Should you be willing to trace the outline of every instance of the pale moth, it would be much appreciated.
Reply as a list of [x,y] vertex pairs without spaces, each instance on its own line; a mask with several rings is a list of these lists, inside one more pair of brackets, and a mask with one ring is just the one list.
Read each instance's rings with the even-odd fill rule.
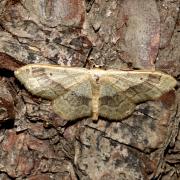
[[32,94],[52,101],[52,105],[54,112],[67,121],[85,117],[92,117],[93,120],[98,120],[99,116],[109,120],[115,120],[119,121],[128,116],[134,111],[136,105],[142,102],[159,98],[160,96],[174,88],[176,84],[176,80],[171,76],[161,72],[155,71],[143,71],[139,70],[133,71],[108,70],[94,69],[89,70],[85,68],[65,67],[54,65],[30,64],[20,68],[15,71],[15,75],[17,78]]

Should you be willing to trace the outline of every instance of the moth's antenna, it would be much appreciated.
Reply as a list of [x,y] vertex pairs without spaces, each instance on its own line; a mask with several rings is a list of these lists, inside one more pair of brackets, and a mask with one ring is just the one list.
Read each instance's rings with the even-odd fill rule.
[[90,60],[89,58],[92,51],[93,51],[93,46],[89,51],[87,55],[85,63],[83,67],[86,67]]
[[105,69],[103,70],[107,70],[107,59],[105,57],[105,61],[103,65],[101,66]]
[[102,60],[100,64],[96,64],[94,61],[96,60],[92,58],[89,58],[91,53],[93,50],[93,48],[91,48],[87,56],[86,61],[83,67],[90,68],[88,69],[97,68],[102,69],[100,68],[106,69],[106,64],[105,66],[106,62],[105,64],[103,62],[102,64]]
[[98,66],[93,60],[95,59],[89,59],[90,66],[93,68],[99,68],[99,64]]
[[86,62],[86,67],[90,69],[95,68],[99,68],[99,64],[98,66],[94,61],[94,59],[88,59],[87,64]]

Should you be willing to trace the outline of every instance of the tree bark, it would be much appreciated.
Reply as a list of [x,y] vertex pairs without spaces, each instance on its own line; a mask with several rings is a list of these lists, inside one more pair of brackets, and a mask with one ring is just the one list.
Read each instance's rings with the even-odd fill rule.
[[[31,180],[48,179],[84,179],[103,180],[107,179],[128,180],[150,179],[175,180],[180,178],[180,135],[179,131],[180,111],[180,92],[179,88],[180,66],[180,36],[179,1],[165,0],[110,0],[55,0],[49,1],[41,0],[1,0],[0,5],[0,134],[0,179],[26,179]],[[90,117],[71,122],[66,121],[54,113],[50,101],[31,95],[15,77],[13,72],[18,68],[24,65],[34,63],[55,64],[66,66],[91,68],[95,66],[101,66],[105,69],[137,70],[136,69],[162,71],[176,78],[177,86],[174,90],[162,95],[159,99],[142,103],[136,106],[134,113],[130,117],[114,122],[99,118],[97,123],[93,122]]]

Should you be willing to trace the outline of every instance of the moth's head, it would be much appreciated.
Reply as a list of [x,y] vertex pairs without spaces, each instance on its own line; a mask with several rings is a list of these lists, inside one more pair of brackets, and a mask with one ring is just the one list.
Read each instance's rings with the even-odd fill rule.
[[94,69],[104,69],[105,66],[103,65],[99,65],[95,64],[91,67]]
[[97,64],[91,59],[88,60],[88,65],[89,69],[99,69],[106,70],[106,66],[101,62],[98,64]]

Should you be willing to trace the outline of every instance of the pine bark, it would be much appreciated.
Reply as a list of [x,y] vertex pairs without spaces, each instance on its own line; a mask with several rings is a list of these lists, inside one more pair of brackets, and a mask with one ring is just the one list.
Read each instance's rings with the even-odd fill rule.
[[[179,131],[180,113],[180,92],[179,88],[180,66],[180,33],[179,1],[165,0],[110,0],[55,0],[51,1],[29,0],[0,0],[0,7],[0,179],[6,180],[11,179],[26,179],[30,180],[47,179],[68,179],[101,180],[110,179],[145,180],[150,179],[175,180],[180,178],[180,135]],[[113,122],[99,118],[97,123],[93,122],[91,118],[81,119],[71,122],[65,121],[53,112],[50,101],[36,97],[29,93],[15,77],[13,72],[23,65],[32,63],[55,64],[76,67],[94,68],[92,66],[101,66],[105,69],[119,69],[123,70],[132,69],[155,70],[162,71],[176,78],[178,83],[175,89],[165,94],[155,101],[150,101],[139,104],[131,116],[118,122]]]

